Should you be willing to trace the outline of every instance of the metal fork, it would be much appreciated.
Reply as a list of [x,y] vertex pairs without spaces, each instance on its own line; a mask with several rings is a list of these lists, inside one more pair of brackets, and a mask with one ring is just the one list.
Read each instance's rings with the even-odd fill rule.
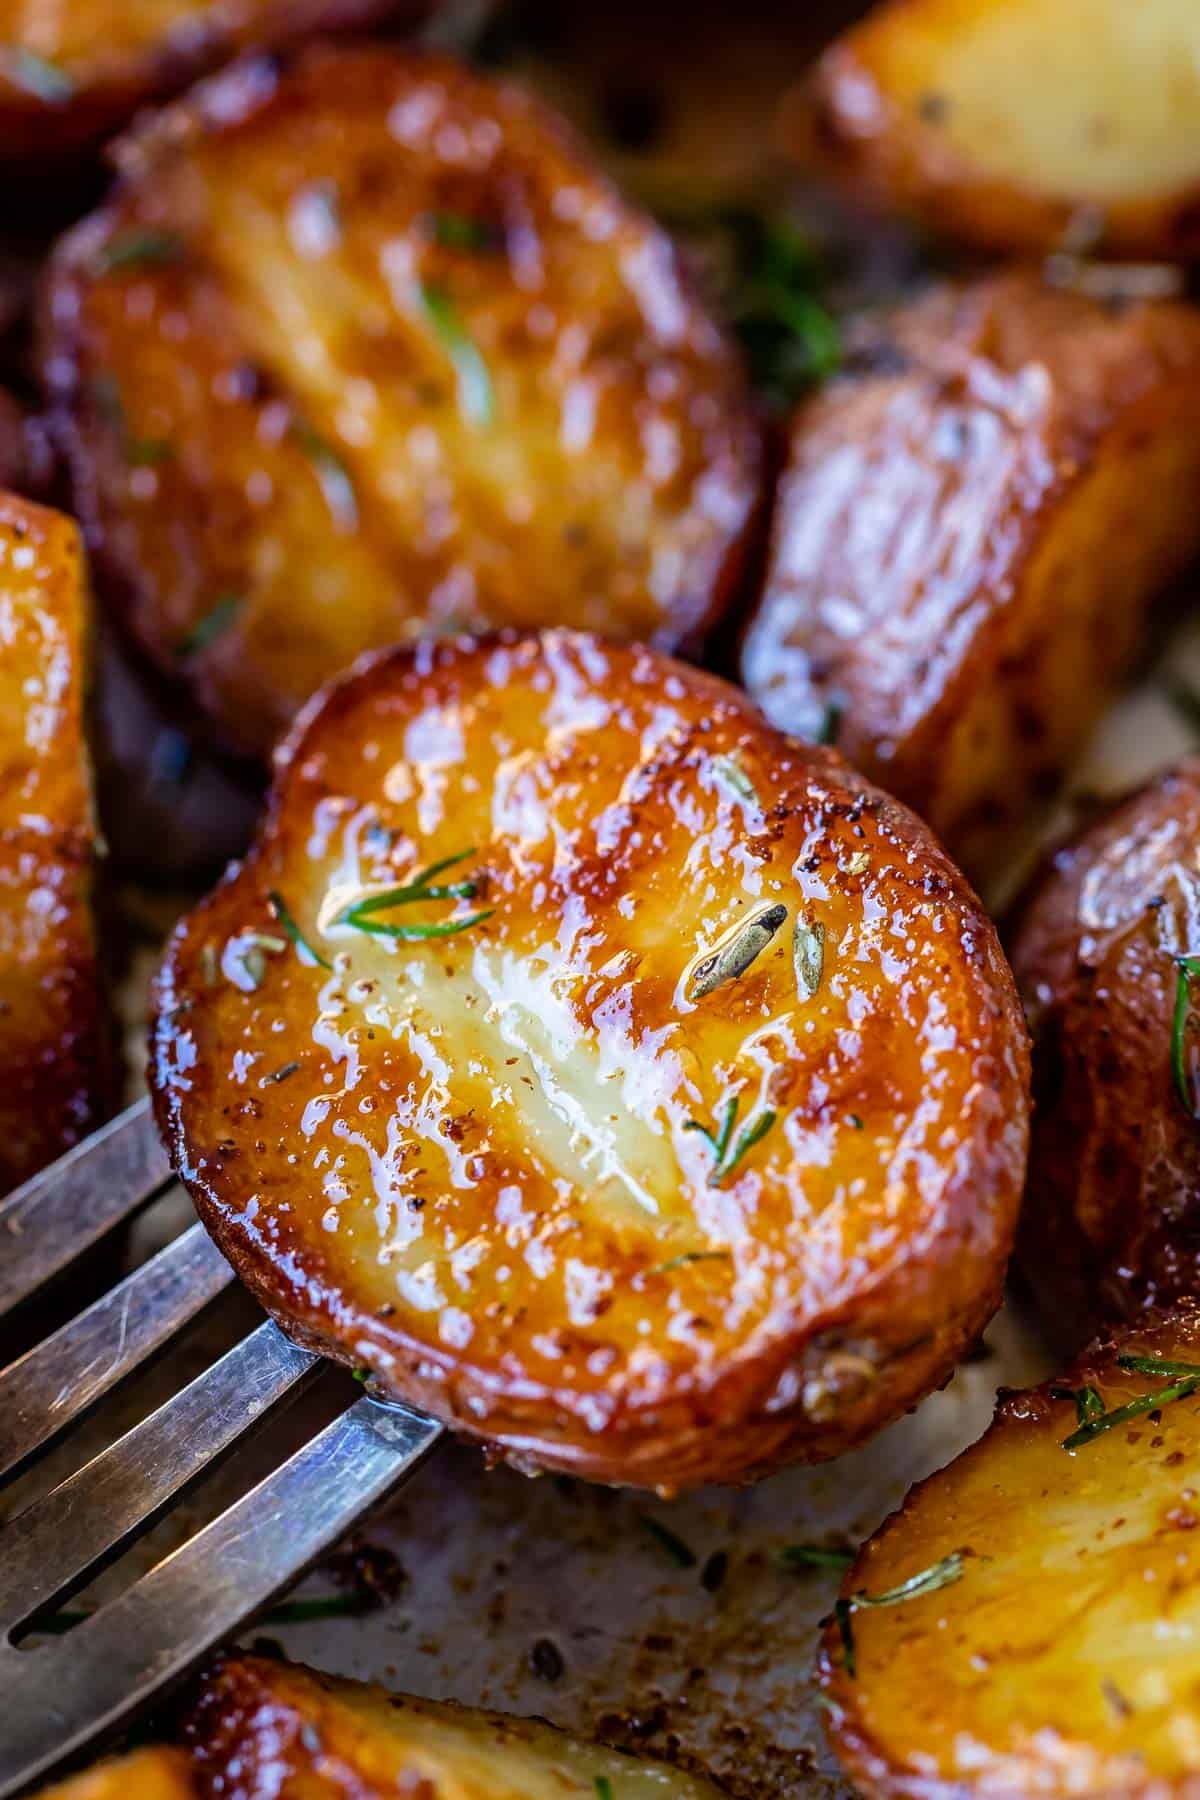
[[[81,1586],[88,1576],[149,1527],[186,1486],[325,1365],[293,1344],[271,1323],[263,1323],[124,1435],[0,1525],[0,1800],[39,1779],[119,1727],[263,1607],[418,1466],[442,1434],[442,1426],[414,1411],[363,1397],[352,1402],[254,1487],[67,1634],[17,1648],[12,1636]],[[235,1278],[198,1223],[0,1372],[0,1487],[199,1314]],[[0,1202],[0,1321],[35,1297],[104,1237],[175,1185],[145,1100]]]

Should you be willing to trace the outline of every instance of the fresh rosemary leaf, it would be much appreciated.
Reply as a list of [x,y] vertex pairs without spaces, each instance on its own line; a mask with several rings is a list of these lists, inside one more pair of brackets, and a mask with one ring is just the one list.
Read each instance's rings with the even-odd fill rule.
[[101,251],[97,260],[100,272],[107,273],[138,267],[168,264],[178,260],[182,252],[182,241],[176,234],[148,229],[141,231],[130,231],[114,239]]
[[785,1546],[779,1554],[779,1561],[787,1567],[811,1567],[844,1570],[851,1566],[855,1559],[855,1553],[849,1550],[805,1544]]
[[453,303],[443,288],[428,282],[420,282],[419,293],[423,309],[456,371],[460,411],[468,421],[479,426],[492,425],[495,415],[495,396],[491,376],[480,350],[465,328]]
[[648,1273],[653,1275],[666,1274],[679,1268],[697,1263],[715,1260],[729,1261],[731,1253],[725,1249],[716,1251],[694,1251],[681,1254],[650,1269]]
[[965,1559],[964,1552],[956,1551],[889,1590],[873,1595],[861,1590],[837,1602],[835,1610],[843,1651],[844,1669],[852,1680],[857,1676],[857,1661],[852,1622],[852,1614],[858,1610],[896,1605],[937,1591],[958,1581],[963,1576]]
[[825,925],[798,918],[793,931],[793,958],[798,990],[802,999],[811,1000],[820,988],[823,972],[826,931]]
[[405,925],[354,916],[353,912],[341,921],[365,933],[402,942],[418,942],[451,937],[467,930],[491,917],[493,909],[484,909],[459,920],[439,923]]
[[720,1187],[746,1155],[774,1125],[778,1113],[767,1107],[745,1125],[733,1142],[733,1133],[740,1102],[735,1094],[727,1101],[719,1129],[715,1132],[694,1119],[686,1120],[682,1129],[699,1133],[705,1139],[713,1153],[714,1162],[709,1185]]
[[1062,1448],[1071,1451],[1086,1445],[1105,1432],[1167,1405],[1188,1397],[1200,1389],[1200,1371],[1152,1394],[1141,1396],[1113,1410],[1092,1418],[1062,1441]]
[[470,878],[449,884],[434,884],[433,877],[461,863],[476,853],[473,847],[428,866],[407,882],[350,903],[338,914],[335,923],[350,926],[363,932],[406,942],[417,942],[456,935],[489,918],[494,909],[480,910],[461,919],[435,923],[411,925],[379,920],[374,915],[420,902],[474,898],[479,889],[479,881]]
[[713,768],[719,779],[736,797],[748,804],[761,805],[756,789],[735,755],[720,755],[713,759]]
[[740,978],[769,944],[787,917],[787,907],[780,903],[769,903],[760,907],[730,936],[695,964],[687,988],[687,998],[693,1002],[704,997],[729,980]]
[[647,1532],[669,1555],[680,1568],[694,1567],[698,1559],[688,1544],[668,1527],[649,1515],[639,1512],[638,1517],[639,1522]]
[[72,98],[75,92],[75,83],[71,75],[57,63],[22,46],[8,45],[0,48],[0,66],[15,86],[50,104],[62,104]]
[[1174,1083],[1180,1102],[1190,1117],[1198,1118],[1195,1096],[1187,1068],[1187,1038],[1189,1021],[1192,1015],[1190,982],[1200,973],[1200,956],[1177,956],[1177,974],[1172,1026],[1171,1055]]
[[340,530],[350,532],[358,528],[359,518],[358,502],[352,477],[340,455],[322,436],[305,423],[297,422],[293,427],[293,436],[311,463],[331,516]]
[[596,1775],[593,1783],[596,1796],[596,1800],[613,1800],[613,1790],[610,1778],[604,1775]]
[[1122,1354],[1117,1357],[1118,1366],[1127,1371],[1174,1377],[1200,1377],[1200,1365],[1176,1360],[1130,1354]]
[[334,1618],[355,1618],[370,1610],[360,1595],[347,1594],[318,1597],[282,1603],[263,1615],[258,1623],[265,1627],[286,1626]]
[[853,1604],[850,1600],[839,1598],[835,1605],[834,1614],[838,1627],[843,1656],[843,1667],[849,1678],[853,1680],[857,1678],[857,1656],[852,1623]]
[[197,621],[175,647],[175,655],[181,659],[190,657],[209,647],[234,623],[244,604],[243,598],[238,594],[229,593],[218,599],[212,608]]
[[312,964],[327,969],[331,968],[330,962],[315,949],[304,936],[282,897],[277,891],[271,890],[268,895],[269,904],[280,925],[299,953],[302,961],[308,958]]

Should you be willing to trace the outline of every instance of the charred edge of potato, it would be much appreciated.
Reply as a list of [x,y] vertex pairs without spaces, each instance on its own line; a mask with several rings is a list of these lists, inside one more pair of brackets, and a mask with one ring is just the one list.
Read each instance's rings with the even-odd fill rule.
[[[877,208],[900,210],[934,236],[993,254],[1039,255],[1078,245],[1090,252],[1118,258],[1193,260],[1200,252],[1200,158],[1194,178],[1168,190],[1100,201],[1086,181],[1056,188],[1050,158],[1045,156],[1038,181],[984,167],[950,137],[944,123],[954,101],[944,93],[939,77],[954,78],[949,64],[952,41],[948,21],[932,20],[928,77],[918,93],[905,91],[924,38],[922,13],[939,10],[907,0],[883,0],[862,23],[832,45],[784,108],[783,128],[795,155],[822,163],[860,197]],[[1009,92],[1000,96],[1009,118],[1020,129],[1026,94]],[[1052,104],[1061,111],[1087,112],[1085,100],[1057,89]],[[1088,62],[1080,62],[1081,89],[1086,87]],[[959,8],[965,14],[986,12],[982,5]],[[1081,131],[1096,120],[1080,118]],[[976,104],[970,94],[959,104]]]
[[129,123],[141,107],[167,100],[243,51],[280,51],[322,33],[356,35],[396,22],[416,24],[437,0],[251,0],[249,21],[229,29],[214,22],[211,7],[196,2],[191,30],[180,22],[157,38],[117,48],[111,42],[112,12],[100,0],[96,7],[94,55],[74,53],[60,62],[16,41],[0,45],[16,68],[8,73],[0,59],[0,162],[27,164],[31,156],[50,174]]
[[252,1656],[233,1656],[204,1676],[185,1713],[182,1735],[191,1752],[195,1783],[202,1796],[227,1795],[233,1770],[242,1800],[288,1800],[347,1791],[445,1793],[467,1800],[522,1800],[550,1795],[587,1800],[612,1795],[614,1800],[714,1800],[719,1791],[711,1782],[665,1764],[573,1737],[544,1721],[391,1693],[379,1686],[341,1679],[298,1665]]
[[[970,1794],[1026,1793],[1052,1800],[1168,1800],[1195,1792],[1194,1678],[1171,1684],[1186,1638],[1188,1585],[1200,1586],[1190,1535],[1200,1521],[1194,1478],[1200,1395],[1200,1301],[1187,1299],[1144,1318],[1138,1329],[1097,1339],[1065,1372],[1027,1390],[1001,1390],[987,1431],[952,1462],[917,1484],[862,1547],[843,1581],[836,1611],[824,1622],[815,1671],[825,1703],[827,1736],[848,1777],[875,1800],[959,1800]],[[1143,1606],[1173,1611],[1169,1647],[1138,1615]],[[1106,1631],[1102,1608],[1111,1597],[1112,1622]]]
[[[371,490],[342,546],[331,522],[326,544],[334,572],[353,551],[364,620],[386,611],[387,630],[364,626],[353,654],[437,632],[572,624],[692,657],[712,637],[762,557],[768,513],[765,421],[734,337],[706,308],[698,281],[661,226],[617,190],[567,123],[518,88],[431,52],[317,46],[269,58],[247,58],[133,129],[113,147],[120,177],[106,203],[61,240],[43,283],[38,314],[39,361],[50,398],[49,427],[68,475],[102,590],[132,647],[187,709],[193,731],[245,770],[262,761],[314,687],[349,663],[338,642],[310,660],[320,673],[299,686],[278,645],[305,637],[280,622],[278,584],[245,570],[239,615],[217,641],[182,654],[225,586],[202,526],[168,565],[141,511],[112,499],[113,476],[132,466],[100,382],[120,384],[121,366],[86,370],[88,294],[105,274],[105,253],[123,234],[136,237],[145,197],[197,146],[240,130],[285,128],[301,81],[322,81],[337,95],[358,72],[391,74],[398,93],[426,82],[444,85],[452,105],[512,134],[517,175],[552,159],[563,179],[609,210],[655,266],[656,303],[631,310],[633,285],[622,271],[618,297],[602,295],[588,324],[618,340],[609,370],[602,344],[585,367],[600,372],[599,465],[610,465],[609,489],[637,452],[637,476],[654,495],[648,519],[640,514],[631,549],[619,533],[621,508],[593,473],[582,482],[575,451],[566,452],[557,541],[497,515],[502,489],[462,449],[463,422],[431,412],[463,522],[446,548],[413,547],[418,533],[405,525],[412,495],[386,500],[372,479],[373,444],[349,448],[289,367],[248,346],[243,366],[262,375],[265,393],[245,402],[241,423],[278,490],[320,477],[313,451],[302,450],[311,399],[317,408],[314,438],[329,446]],[[199,250],[193,266],[185,228],[182,254],[126,278],[180,282],[180,306],[202,276],[224,295],[228,285]],[[514,184],[501,162],[467,175],[513,238],[542,228],[542,215],[525,222],[503,197]],[[512,422],[515,440],[540,423],[530,375],[541,342],[526,319],[511,366],[525,411]],[[179,499],[158,493],[159,516],[175,505],[188,522],[227,502],[214,478],[183,472]],[[664,419],[684,446],[670,480],[649,479],[648,431]],[[477,302],[484,317],[521,288],[507,247],[500,277],[489,274]],[[527,298],[570,308],[577,301],[562,291],[561,256],[550,260],[552,278]],[[429,602],[465,574],[474,582],[465,612]],[[260,413],[288,408],[298,428],[268,444]],[[163,595],[199,587],[188,619],[169,618]],[[217,425],[192,409],[179,426],[195,425],[212,460]],[[405,226],[408,241],[425,243],[440,202]],[[444,378],[448,358],[438,330],[421,352]],[[575,230],[591,255],[611,254],[554,214],[554,231]],[[444,180],[447,169],[417,162],[415,182]],[[504,332],[485,361],[504,378]],[[680,316],[669,330],[661,326],[664,297]],[[660,360],[673,369],[674,389],[655,380]],[[323,629],[321,606],[310,610],[314,646]],[[397,468],[379,451],[381,473],[394,482]],[[418,160],[434,154],[423,142],[411,152]],[[629,403],[614,414],[613,393]]]
[[[372,655],[310,702],[276,756],[276,777],[259,837],[245,861],[176,929],[157,980],[151,1035],[151,1088],[161,1133],[204,1221],[248,1288],[294,1340],[339,1361],[372,1368],[382,1389],[417,1404],[523,1469],[552,1468],[602,1481],[671,1491],[711,1481],[750,1481],[793,1459],[819,1461],[860,1443],[944,1382],[999,1305],[1026,1152],[1028,1047],[1010,973],[975,895],[916,818],[859,779],[834,752],[789,743],[768,728],[745,697],[717,679],[650,654],[559,631],[537,640],[508,633]],[[650,1401],[621,1396],[602,1430],[594,1424],[587,1395],[525,1375],[511,1380],[347,1299],[321,1257],[304,1259],[293,1244],[280,1258],[246,1236],[227,1208],[219,1168],[191,1138],[183,1102],[169,1077],[177,1030],[195,1025],[201,942],[227,941],[239,918],[228,912],[232,896],[248,893],[240,929],[263,902],[260,870],[306,771],[330,738],[352,741],[355,711],[417,666],[421,672],[484,662],[498,649],[533,659],[547,642],[604,651],[619,686],[638,665],[659,668],[715,719],[763,737],[790,763],[800,800],[806,795],[823,822],[879,845],[896,860],[898,906],[915,896],[936,897],[956,913],[969,949],[954,978],[967,985],[975,1018],[973,1116],[938,1207],[884,1268],[859,1267],[854,1290],[833,1303],[770,1320],[772,1341],[743,1344],[711,1373],[687,1376]],[[772,817],[786,820],[789,807],[780,800]]]
[[1030,1168],[1018,1239],[1018,1264],[1057,1342],[1072,1349],[1100,1327],[1135,1322],[1148,1310],[1200,1290],[1200,1148],[1192,1063],[1194,1037],[1190,1005],[1177,1020],[1179,1001],[1198,992],[1176,960],[1200,950],[1190,935],[1192,866],[1200,833],[1200,757],[1193,755],[1112,805],[1046,858],[1018,903],[1006,933],[1032,1033],[1035,1105]]

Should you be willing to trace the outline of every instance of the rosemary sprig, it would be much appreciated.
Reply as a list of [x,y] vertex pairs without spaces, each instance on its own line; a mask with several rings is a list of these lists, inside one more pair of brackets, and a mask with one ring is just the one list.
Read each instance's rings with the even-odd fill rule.
[[1154,1393],[1141,1396],[1115,1409],[1093,1416],[1062,1441],[1062,1448],[1071,1451],[1086,1445],[1102,1434],[1120,1425],[1158,1410],[1164,1406],[1188,1397],[1200,1389],[1200,1370]]
[[361,931],[406,942],[416,942],[456,935],[489,918],[494,909],[480,910],[461,919],[435,923],[408,925],[376,919],[375,915],[403,906],[427,901],[473,899],[479,890],[478,881],[471,879],[436,885],[432,878],[461,863],[476,853],[473,847],[442,859],[424,869],[409,882],[350,903],[336,917],[334,923],[350,926]]
[[124,233],[106,245],[97,257],[97,265],[101,273],[110,273],[132,268],[168,264],[178,260],[183,249],[182,240],[174,233],[147,229]]
[[450,359],[456,372],[460,411],[469,422],[482,427],[492,425],[495,415],[495,395],[491,376],[480,350],[466,329],[453,303],[445,290],[433,283],[422,281],[418,289],[422,309]]
[[697,1560],[696,1554],[687,1543],[668,1527],[648,1514],[638,1513],[638,1520],[647,1533],[663,1548],[677,1565],[682,1568],[695,1567]]
[[785,1546],[779,1553],[779,1562],[788,1567],[813,1567],[844,1571],[851,1566],[855,1559],[855,1552],[843,1549],[805,1544]]
[[820,989],[823,973],[826,931],[824,925],[798,917],[793,931],[793,959],[798,991],[803,1000],[811,1000]]
[[175,646],[176,658],[186,659],[206,649],[233,625],[244,604],[242,595],[228,593],[220,597],[209,611],[201,616]]
[[312,946],[302,932],[280,894],[274,890],[268,892],[268,902],[281,927],[296,948],[303,962],[306,958],[311,959],[311,964],[330,970],[332,964]]
[[861,1591],[839,1600],[834,1609],[843,1651],[843,1664],[846,1674],[853,1680],[857,1675],[857,1660],[852,1621],[854,1611],[900,1604],[936,1591],[958,1581],[964,1572],[964,1553],[960,1550],[952,1553],[938,1562],[885,1592],[875,1595]]
[[72,76],[61,65],[20,45],[0,46],[0,66],[15,86],[50,104],[62,104],[74,96],[76,84]]
[[1171,1055],[1174,1082],[1177,1094],[1186,1112],[1193,1118],[1200,1117],[1186,1067],[1186,1043],[1188,1023],[1191,1012],[1191,980],[1200,974],[1200,956],[1176,956],[1177,976],[1172,1026]]
[[756,909],[734,934],[696,962],[687,985],[687,998],[693,1002],[704,997],[728,981],[740,978],[769,944],[787,917],[787,907],[781,903],[768,903]]
[[1122,1354],[1117,1357],[1118,1366],[1127,1371],[1175,1377],[1200,1377],[1200,1365],[1176,1360],[1131,1354]]
[[340,530],[347,532],[356,531],[359,521],[358,501],[352,477],[343,459],[328,441],[302,420],[293,424],[292,435],[310,462],[331,516]]
[[710,1186],[719,1187],[756,1144],[762,1139],[775,1123],[778,1113],[767,1107],[743,1127],[735,1141],[733,1135],[740,1103],[739,1096],[733,1094],[726,1103],[719,1127],[715,1132],[695,1119],[686,1120],[682,1129],[699,1133],[711,1147],[714,1159],[710,1180]]

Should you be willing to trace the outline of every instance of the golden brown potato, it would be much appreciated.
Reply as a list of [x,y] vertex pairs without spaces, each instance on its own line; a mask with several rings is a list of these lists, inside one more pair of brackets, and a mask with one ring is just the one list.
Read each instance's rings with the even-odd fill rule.
[[921,0],[885,0],[827,52],[818,68],[812,120],[820,143],[862,192],[913,215],[931,230],[989,251],[1039,253],[1075,238],[1118,255],[1178,258],[1200,253],[1200,15],[1193,0]]
[[203,1218],[248,1285],[296,1338],[370,1371],[382,1386],[500,1448],[513,1462],[661,1489],[757,1475],[790,1458],[825,1458],[868,1435],[945,1379],[997,1303],[1026,1149],[1026,1041],[1007,966],[974,896],[923,826],[828,753],[782,739],[736,689],[650,652],[556,632],[539,637],[453,641],[371,659],[309,709],[281,757],[268,819],[248,860],[176,931],[158,980],[151,1077],[161,1128]]
[[87,665],[87,582],[77,527],[63,516],[9,496],[0,496],[0,1193],[11,1188],[68,1148],[103,1117],[114,1096],[113,1049],[101,993],[91,901],[96,841],[84,729],[84,695]]
[[112,203],[63,244],[50,281],[45,361],[84,519],[106,580],[136,640],[170,677],[186,682],[230,748],[261,755],[307,695],[364,649],[478,624],[572,624],[667,646],[696,643],[729,598],[760,487],[760,443],[738,355],[683,287],[669,239],[617,196],[551,116],[526,97],[451,62],[376,50],[306,53],[284,75],[260,62],[219,79],[124,148],[125,179]]
[[832,1743],[851,1778],[869,1796],[956,1800],[970,1795],[1169,1800],[1194,1794],[1200,1765],[1200,1514],[1195,1474],[1200,1447],[1200,1308],[1191,1301],[1127,1337],[1092,1348],[1066,1376],[1029,1391],[1002,1393],[991,1428],[976,1445],[916,1488],[864,1548],[846,1577],[838,1610],[826,1628],[819,1665]]
[[182,1750],[148,1746],[124,1756],[103,1761],[80,1774],[40,1791],[37,1800],[197,1800],[198,1791],[189,1760]]
[[711,1783],[668,1766],[568,1736],[545,1722],[398,1695],[272,1659],[237,1657],[221,1664],[205,1678],[183,1725],[201,1794],[214,1797],[236,1792],[239,1800],[344,1800],[345,1796],[435,1795],[441,1800],[633,1800],[717,1800],[718,1791]]
[[141,106],[182,90],[188,83],[250,48],[275,48],[325,32],[362,29],[395,17],[408,22],[431,10],[428,0],[234,0],[234,4],[218,4],[211,0],[142,0],[138,5],[112,5],[109,0],[0,0],[0,160],[27,166],[31,160],[53,164],[126,123]]
[[776,725],[811,735],[840,713],[838,744],[854,763],[922,813],[972,875],[985,877],[1096,720],[1143,637],[1149,602],[1200,548],[1200,432],[1200,310],[1167,301],[1112,308],[1018,272],[935,290],[877,323],[858,345],[847,373],[798,411],[777,503],[765,590],[745,636],[744,681]]
[[1034,1036],[1037,1103],[1027,1202],[1022,1219],[1022,1268],[1058,1332],[1078,1343],[1102,1322],[1135,1321],[1146,1309],[1200,1290],[1200,1052],[1191,1000],[1200,1004],[1200,983],[1190,981],[1178,958],[1200,955],[1200,758],[1192,757],[1110,811],[1054,857],[1030,891],[1014,935],[1014,964]]

